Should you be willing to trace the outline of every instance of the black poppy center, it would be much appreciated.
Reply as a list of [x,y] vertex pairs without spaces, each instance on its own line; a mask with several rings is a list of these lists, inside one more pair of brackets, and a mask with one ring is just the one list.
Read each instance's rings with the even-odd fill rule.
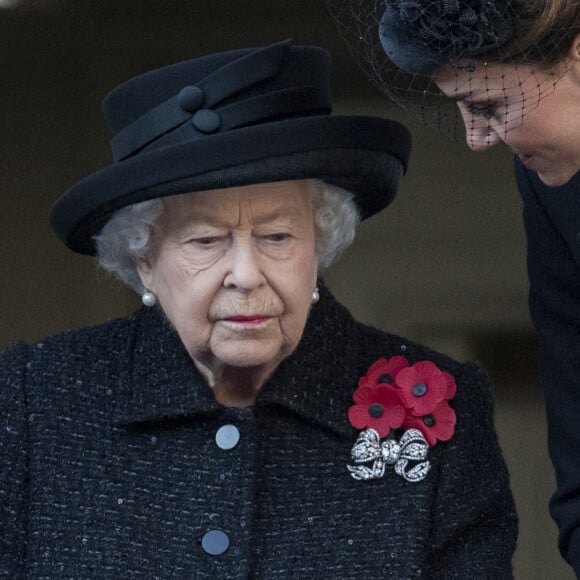
[[418,383],[413,386],[413,387],[412,391],[414,396],[420,397],[424,396],[427,392],[427,386],[423,383]]
[[433,427],[435,424],[436,423],[435,418],[433,415],[429,414],[424,416],[423,419],[424,424],[428,427]]
[[384,409],[382,405],[378,403],[375,403],[369,406],[369,415],[374,418],[378,418],[382,416],[384,412]]
[[381,384],[391,384],[392,382],[392,376],[389,374],[383,374],[379,376],[378,382]]

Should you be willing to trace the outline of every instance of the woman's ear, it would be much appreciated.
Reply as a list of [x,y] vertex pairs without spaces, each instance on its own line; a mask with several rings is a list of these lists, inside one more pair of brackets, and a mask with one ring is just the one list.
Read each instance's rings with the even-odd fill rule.
[[153,292],[155,292],[154,285],[153,266],[152,268],[151,260],[149,256],[144,257],[139,259],[136,264],[136,268],[144,288]]
[[576,87],[580,89],[580,34],[573,39],[567,57],[563,60],[564,72],[570,80],[574,82]]
[[569,57],[575,61],[580,63],[580,34],[578,34],[574,39],[572,42],[569,53]]

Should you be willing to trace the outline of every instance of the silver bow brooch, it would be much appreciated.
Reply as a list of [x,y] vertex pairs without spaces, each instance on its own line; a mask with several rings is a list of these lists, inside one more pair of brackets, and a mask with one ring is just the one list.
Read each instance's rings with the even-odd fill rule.
[[[381,442],[378,432],[374,429],[370,428],[362,431],[359,435],[351,451],[351,455],[355,465],[346,465],[352,477],[358,480],[368,480],[383,477],[387,465],[394,466],[394,471],[409,482],[418,482],[425,478],[430,469],[430,462],[426,461],[429,445],[420,430],[411,428],[405,431],[398,442],[394,439],[388,438]],[[408,468],[410,462],[416,462],[414,466]],[[370,467],[363,465],[372,462]]]

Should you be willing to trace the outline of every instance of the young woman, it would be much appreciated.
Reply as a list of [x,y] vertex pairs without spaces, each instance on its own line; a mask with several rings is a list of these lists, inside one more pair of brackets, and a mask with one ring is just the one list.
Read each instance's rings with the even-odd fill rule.
[[517,182],[524,201],[524,217],[527,236],[531,315],[540,338],[540,370],[547,406],[550,451],[556,470],[558,488],[551,501],[551,512],[559,527],[561,552],[580,576],[580,434],[577,424],[580,413],[580,162],[580,3],[576,0],[492,0],[485,2],[462,0],[444,2],[429,0],[328,0],[342,32],[363,67],[388,97],[420,117],[423,122],[455,134],[463,126],[467,143],[476,152],[503,142],[514,153]]

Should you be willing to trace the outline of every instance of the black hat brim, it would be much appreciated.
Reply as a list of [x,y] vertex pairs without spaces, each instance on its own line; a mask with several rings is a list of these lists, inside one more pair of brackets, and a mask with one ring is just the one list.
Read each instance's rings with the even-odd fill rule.
[[183,193],[286,180],[316,178],[351,191],[360,210],[362,219],[366,219],[386,207],[396,196],[401,176],[406,170],[410,152],[411,137],[404,125],[387,119],[368,117],[327,116],[289,119],[206,136],[201,140],[141,153],[136,156],[114,164],[89,176],[68,190],[54,205],[50,217],[51,226],[69,248],[79,253],[91,255],[95,253],[94,237],[117,209],[141,201]]

